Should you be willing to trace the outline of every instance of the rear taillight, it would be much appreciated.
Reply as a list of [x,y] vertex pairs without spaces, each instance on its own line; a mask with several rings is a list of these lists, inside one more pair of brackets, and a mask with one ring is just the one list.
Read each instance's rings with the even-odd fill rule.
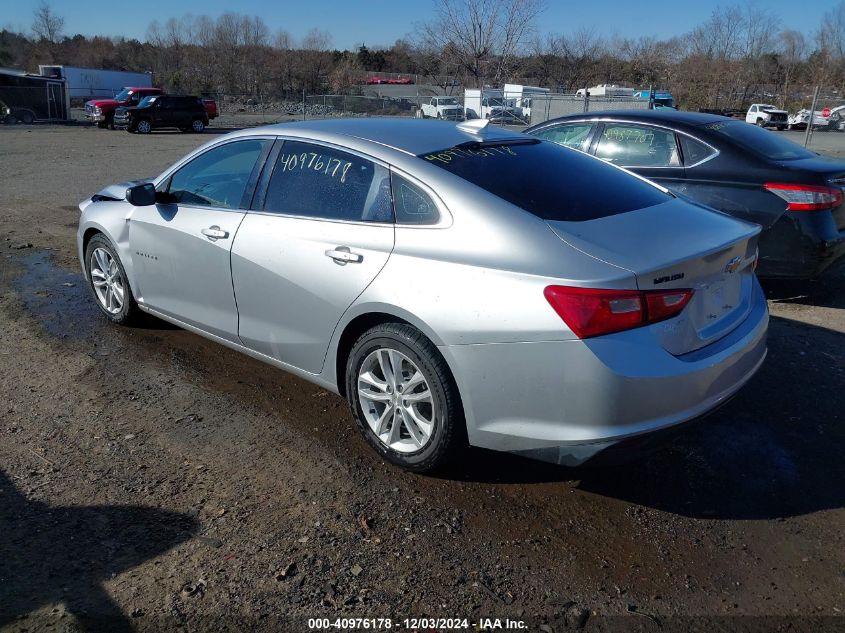
[[843,193],[841,189],[827,186],[784,183],[765,183],[764,188],[786,201],[788,211],[813,211],[834,208],[840,205],[843,200]]
[[582,339],[635,328],[672,318],[682,311],[693,295],[693,289],[683,289],[652,291],[618,290],[596,289],[553,285],[545,288],[544,295],[551,306],[577,336]]

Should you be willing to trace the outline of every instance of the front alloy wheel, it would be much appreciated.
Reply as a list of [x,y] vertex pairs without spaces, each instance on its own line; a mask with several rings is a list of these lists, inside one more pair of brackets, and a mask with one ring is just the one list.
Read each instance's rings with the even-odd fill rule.
[[105,248],[100,247],[94,249],[92,253],[89,268],[93,289],[101,308],[111,315],[116,315],[123,309],[125,298],[125,282],[116,261]]
[[140,134],[148,134],[152,131],[152,127],[151,123],[147,120],[140,120],[136,125],[136,131]]
[[121,324],[127,324],[140,318],[140,311],[133,297],[126,273],[113,245],[103,234],[96,234],[86,246],[85,257],[89,286],[100,310],[109,320]]

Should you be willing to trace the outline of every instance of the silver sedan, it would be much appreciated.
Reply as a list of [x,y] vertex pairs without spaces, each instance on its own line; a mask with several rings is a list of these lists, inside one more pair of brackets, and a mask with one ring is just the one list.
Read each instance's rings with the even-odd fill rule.
[[110,186],[80,204],[78,254],[98,307],[114,323],[126,323],[147,312],[346,396],[363,437],[387,460],[418,472],[438,467],[466,443],[574,466],[620,441],[698,418],[731,397],[757,371],[766,356],[767,306],[754,273],[758,227],[676,198],[660,187],[602,161],[558,145],[471,121],[460,123],[390,119],[359,119],[294,123],[235,132],[205,144],[154,179]]

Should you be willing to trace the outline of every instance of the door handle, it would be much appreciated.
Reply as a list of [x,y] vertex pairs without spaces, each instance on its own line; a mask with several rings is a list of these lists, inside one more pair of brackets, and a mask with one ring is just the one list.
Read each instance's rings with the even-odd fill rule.
[[229,235],[228,231],[222,230],[218,225],[214,225],[207,228],[203,228],[200,232],[214,242],[218,239],[226,239]]
[[325,251],[326,256],[334,260],[337,264],[344,265],[348,263],[361,263],[363,260],[363,256],[359,254],[351,252],[349,248],[345,246],[339,246],[334,249],[330,249]]

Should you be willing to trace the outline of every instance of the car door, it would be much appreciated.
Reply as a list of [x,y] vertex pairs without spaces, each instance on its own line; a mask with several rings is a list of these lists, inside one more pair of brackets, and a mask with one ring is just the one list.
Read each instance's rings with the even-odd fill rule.
[[752,105],[749,109],[746,115],[746,122],[751,123],[756,123],[758,109],[758,105]]
[[593,134],[597,126],[596,122],[582,121],[580,122],[569,122],[542,128],[533,132],[532,135],[581,151],[586,152],[590,147]]
[[629,170],[671,189],[684,180],[684,169],[682,165],[675,132],[667,128],[637,123],[623,122],[604,122],[594,136],[592,151],[596,157]]
[[275,158],[265,168],[253,207],[245,217],[232,250],[232,277],[240,317],[239,334],[241,341],[249,348],[307,372],[317,373],[321,371],[331,336],[342,315],[383,268],[393,248],[394,241],[393,210],[389,173],[386,166],[366,157],[326,145],[286,139],[274,150]]
[[223,142],[194,157],[158,186],[159,196],[168,201],[149,206],[132,208],[129,218],[129,242],[136,282],[137,299],[148,307],[227,340],[237,341],[237,313],[231,279],[230,251],[235,235],[249,205],[259,166],[273,144],[270,138],[250,138]]

